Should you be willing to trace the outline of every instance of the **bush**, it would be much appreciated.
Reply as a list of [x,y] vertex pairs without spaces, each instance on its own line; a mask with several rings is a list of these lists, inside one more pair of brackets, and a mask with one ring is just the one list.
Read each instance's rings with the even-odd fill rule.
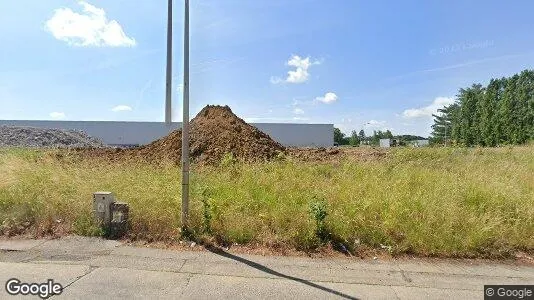
[[310,211],[315,221],[316,228],[315,231],[317,236],[323,243],[328,241],[330,236],[326,227],[325,220],[328,214],[327,212],[325,200],[314,197],[310,205]]
[[101,226],[93,218],[92,214],[88,213],[83,213],[77,217],[73,224],[73,229],[74,233],[83,236],[104,236],[105,233]]

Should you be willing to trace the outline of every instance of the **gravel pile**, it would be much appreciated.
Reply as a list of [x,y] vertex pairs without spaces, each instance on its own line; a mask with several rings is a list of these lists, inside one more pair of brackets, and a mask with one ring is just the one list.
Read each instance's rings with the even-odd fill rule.
[[0,147],[19,147],[42,148],[99,148],[104,146],[102,142],[96,138],[90,136],[82,131],[76,130],[50,129],[45,128],[29,127],[0,126]]

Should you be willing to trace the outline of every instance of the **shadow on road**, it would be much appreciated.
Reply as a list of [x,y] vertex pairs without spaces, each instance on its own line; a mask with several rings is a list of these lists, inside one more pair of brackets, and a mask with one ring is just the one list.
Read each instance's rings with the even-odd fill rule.
[[277,276],[283,278],[295,281],[309,286],[335,295],[347,299],[353,299],[357,300],[358,298],[353,297],[320,285],[314,283],[303,279],[287,275],[280,273],[260,264],[254,262],[238,256],[228,253],[217,247],[210,245],[205,245],[204,248],[209,251],[213,253],[224,257],[229,258],[247,265],[251,267],[269,274]]

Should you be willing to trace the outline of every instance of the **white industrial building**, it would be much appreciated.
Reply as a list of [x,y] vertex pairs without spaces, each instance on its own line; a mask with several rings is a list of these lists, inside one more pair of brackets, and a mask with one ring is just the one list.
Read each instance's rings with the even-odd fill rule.
[[414,142],[413,140],[411,144],[415,147],[424,147],[429,146],[429,140],[415,140]]
[[391,140],[389,139],[380,139],[379,142],[380,147],[383,148],[389,148],[391,145]]
[[[0,120],[0,125],[33,127],[82,130],[91,136],[98,138],[108,145],[144,145],[167,135],[172,131],[181,127],[182,122],[174,122],[168,125],[162,122],[139,122],[117,121],[51,121],[29,120]],[[293,146],[328,147],[333,146],[333,134],[334,128],[333,124],[301,124],[279,123],[250,123],[278,142],[286,146]]]

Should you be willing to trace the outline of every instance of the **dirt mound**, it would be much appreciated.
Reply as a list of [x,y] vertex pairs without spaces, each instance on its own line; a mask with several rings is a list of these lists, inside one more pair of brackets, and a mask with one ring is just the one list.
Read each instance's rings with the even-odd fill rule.
[[[200,111],[198,115],[190,121],[190,156],[193,161],[199,163],[216,164],[220,163],[224,156],[231,154],[237,160],[248,162],[259,162],[272,159],[285,150],[283,146],[273,140],[266,134],[246,122],[235,115],[228,106],[222,106],[208,105]],[[182,133],[180,128],[172,132],[167,136],[141,147],[131,149],[114,151],[109,154],[116,157],[133,157],[147,161],[153,161],[170,160],[177,163],[181,161]]]

